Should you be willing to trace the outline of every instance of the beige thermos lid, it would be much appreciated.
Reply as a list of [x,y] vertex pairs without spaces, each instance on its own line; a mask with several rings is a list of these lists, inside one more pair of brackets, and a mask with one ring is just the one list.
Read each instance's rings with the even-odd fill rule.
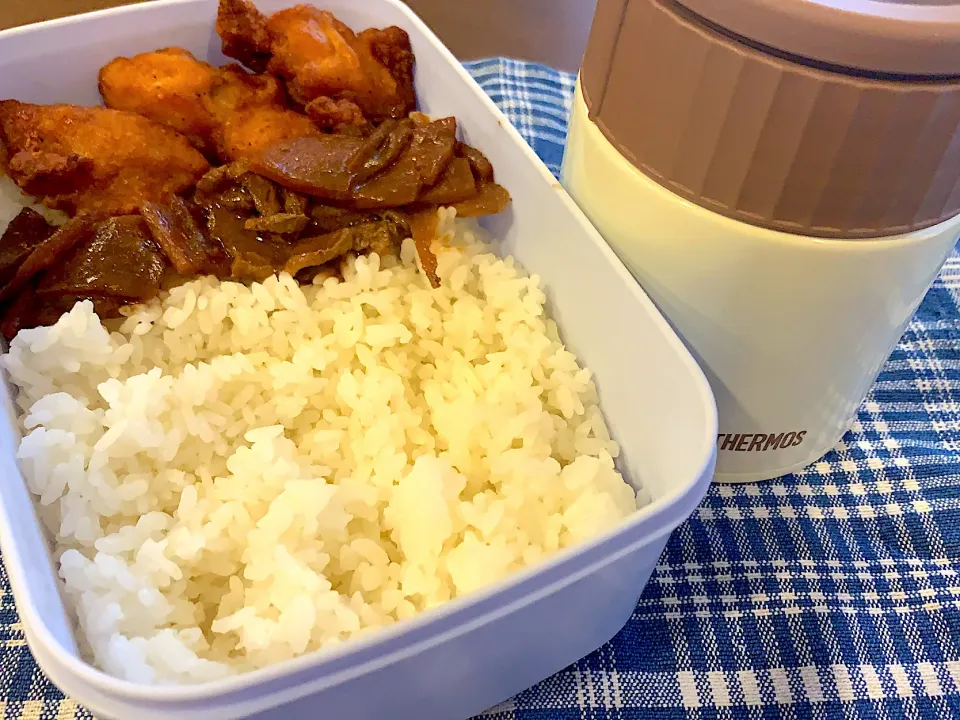
[[890,236],[930,226],[960,213],[960,5],[944,0],[681,0],[600,0],[581,70],[581,84],[590,117],[614,146],[641,171],[683,198],[738,220],[778,230],[819,237],[854,238]]

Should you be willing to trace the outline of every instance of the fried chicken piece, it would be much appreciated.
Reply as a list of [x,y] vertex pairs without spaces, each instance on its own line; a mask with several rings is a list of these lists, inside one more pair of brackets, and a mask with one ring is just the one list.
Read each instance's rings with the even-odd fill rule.
[[317,136],[322,133],[309,117],[285,107],[285,92],[277,77],[270,75],[251,75],[235,64],[221,70],[220,75],[211,92],[209,106],[216,120],[215,144],[219,155],[226,163],[258,158],[266,148],[283,140]]
[[182,132],[201,147],[210,142],[216,123],[206,103],[218,74],[217,69],[207,63],[198,61],[192,54],[181,48],[166,48],[153,52],[140,54],[131,58],[117,57],[99,71],[99,90],[107,107],[141,114],[161,124]]
[[254,69],[263,67],[263,57],[271,55],[266,68],[286,79],[290,95],[303,106],[320,97],[351,101],[372,121],[405,117],[414,109],[416,100],[413,84],[414,57],[407,33],[398,27],[365,30],[358,35],[329,12],[307,5],[300,5],[280,11],[267,18],[248,0],[220,0],[217,28],[222,40],[223,52]]
[[249,73],[237,64],[230,64],[218,70],[205,102],[207,109],[221,125],[230,114],[251,108],[270,107],[280,110],[286,108],[286,94],[281,82],[277,77],[267,74],[256,75]]
[[407,34],[399,28],[384,30],[367,30],[358,35],[329,12],[307,5],[300,5],[278,12],[269,18],[268,24],[273,40],[269,70],[287,79],[290,94],[303,104],[322,96],[353,101],[371,121],[404,117],[416,107],[413,83],[413,55]]
[[222,42],[223,55],[234,58],[256,73],[264,73],[271,56],[271,38],[267,25],[267,18],[250,3],[245,0],[220,0],[215,29]]
[[381,29],[371,28],[363,30],[358,39],[367,46],[375,59],[388,70],[397,85],[397,98],[403,108],[391,117],[406,116],[416,108],[416,96],[414,86],[414,74],[415,58],[408,34],[396,25]]
[[265,148],[284,139],[318,136],[321,132],[308,117],[287,108],[285,92],[279,80],[273,75],[251,75],[236,64],[221,68],[208,98],[207,105],[216,122],[213,140],[220,158],[229,163],[258,157]]
[[105,105],[110,108],[135,112],[181,132],[206,144],[213,143],[217,132],[230,115],[248,108],[272,106],[282,110],[285,106],[285,92],[279,80],[272,75],[252,75],[236,64],[218,68],[199,60],[183,48],[167,48],[126,58],[118,57],[100,69],[99,86]]
[[116,58],[100,71],[100,91],[108,107],[132,111],[185,133],[205,152],[215,152],[225,161],[235,161],[258,154],[266,146],[282,139],[316,135],[321,131],[307,117],[286,108],[285,92],[279,80],[273,75],[252,75],[235,63],[219,69],[199,60],[184,49],[170,48],[127,58]]
[[246,110],[229,117],[222,129],[219,147],[221,156],[226,160],[233,161],[258,159],[264,151],[282,141],[308,137],[318,137],[322,134],[308,117],[289,110],[279,110],[273,107],[260,107]]
[[67,186],[80,186],[92,182],[94,165],[90,159],[74,154],[65,155],[53,152],[36,151],[38,152],[20,152],[9,157],[7,169],[12,178],[24,177],[26,181],[20,187],[35,197],[43,197],[59,194],[60,190]]
[[372,125],[357,105],[348,99],[335,100],[326,96],[322,96],[310,101],[305,108],[305,112],[320,129],[332,131],[338,133],[354,133],[362,135],[368,134],[372,129]]
[[44,205],[71,213],[98,212],[113,214],[135,213],[146,201],[161,201],[192,186],[209,168],[209,164],[184,136],[135,113],[70,105],[38,105],[5,100],[0,102],[0,140],[7,150],[6,171],[19,187],[29,194],[37,196]]

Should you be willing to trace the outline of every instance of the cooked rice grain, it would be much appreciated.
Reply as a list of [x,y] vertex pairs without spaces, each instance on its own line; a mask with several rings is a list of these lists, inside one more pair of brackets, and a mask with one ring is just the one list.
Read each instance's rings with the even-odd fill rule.
[[409,240],[399,260],[362,257],[348,263],[345,278],[303,288],[287,275],[249,286],[206,278],[182,285],[106,330],[88,302],[80,303],[54,326],[21,331],[1,361],[18,387],[24,437],[17,453],[24,477],[55,540],[55,556],[88,653],[108,673],[142,683],[196,683],[280,661],[396,622],[493,581],[622,521],[637,507],[636,495],[614,468],[617,446],[606,430],[590,375],[560,343],[536,277],[527,277],[510,258],[501,261],[465,221],[456,221],[457,233],[438,260],[443,286],[433,291],[417,269]]

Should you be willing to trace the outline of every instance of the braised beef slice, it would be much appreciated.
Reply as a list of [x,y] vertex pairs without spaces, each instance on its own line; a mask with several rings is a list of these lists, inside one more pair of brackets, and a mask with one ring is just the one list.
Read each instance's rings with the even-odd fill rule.
[[282,142],[267,149],[252,165],[256,172],[286,188],[325,200],[346,201],[350,199],[355,176],[350,167],[350,163],[365,146],[364,138],[341,135],[323,135],[316,137],[298,138]]
[[17,269],[35,248],[52,235],[56,228],[50,225],[44,217],[31,208],[25,208],[9,223],[0,240],[0,286],[7,284],[14,276]]
[[458,217],[474,217],[484,215],[496,214],[506,209],[512,200],[509,193],[505,188],[493,182],[489,182],[481,185],[479,193],[469,199],[453,204]]
[[302,285],[306,285],[313,284],[316,278],[326,279],[332,277],[342,277],[340,270],[340,265],[339,260],[335,260],[322,265],[307,267],[300,271],[294,276],[297,282]]
[[309,205],[309,201],[305,196],[288,189],[280,187],[280,191],[283,205],[283,212],[294,215],[307,215]]
[[255,205],[253,197],[242,188],[229,188],[217,194],[216,197],[215,204],[240,212],[249,212],[255,210]]
[[381,123],[366,140],[364,146],[350,162],[349,168],[354,174],[354,183],[361,183],[388,168],[398,159],[413,137],[413,123],[409,120],[396,121],[388,119]]
[[241,177],[242,188],[251,196],[257,211],[262,216],[270,216],[280,212],[281,208],[276,189],[270,181],[256,174],[248,173]]
[[404,236],[399,232],[397,224],[389,220],[381,220],[355,226],[349,229],[353,235],[353,250],[357,252],[368,252],[375,253],[382,257],[386,255],[395,253]]
[[38,296],[33,286],[29,285],[18,296],[4,314],[0,331],[7,340],[11,340],[22,329],[53,325],[79,301],[89,300],[93,303],[95,312],[102,320],[120,317],[120,308],[130,303],[123,299],[106,297],[92,297],[73,295],[60,295]]
[[0,302],[6,302],[28,284],[36,275],[57,263],[60,259],[64,257],[76,246],[92,236],[99,217],[92,215],[79,215],[66,223],[33,249],[16,270],[14,277],[0,289]]
[[260,281],[273,274],[284,265],[290,252],[287,245],[257,231],[245,228],[245,217],[229,209],[214,205],[208,208],[207,223],[210,237],[224,247],[231,261],[231,274],[234,278]]
[[[413,114],[409,119],[384,121],[366,138],[331,135],[286,141],[268,149],[253,168],[288,192],[298,192],[345,209],[338,210],[322,205],[310,209],[310,215],[314,222],[304,232],[331,232],[354,223],[357,216],[349,211],[368,211],[406,207],[421,209],[439,206],[462,205],[462,216],[469,216],[500,212],[509,202],[509,194],[493,181],[493,169],[488,159],[476,149],[456,140],[456,119],[444,118],[430,122]],[[267,230],[264,224],[252,223],[251,228]]]
[[398,242],[404,239],[413,237],[408,214],[402,211],[390,209],[371,214],[371,219],[383,220],[393,224],[395,233],[398,237]]
[[0,329],[5,339],[9,341],[23,328],[30,326],[28,316],[32,309],[38,305],[36,294],[33,286],[29,285],[20,292],[4,313]]
[[456,152],[458,156],[464,157],[469,161],[471,169],[478,183],[492,182],[494,177],[494,172],[492,164],[481,151],[462,142],[458,142]]
[[401,238],[410,237],[410,227],[406,213],[400,210],[389,209],[376,211],[354,211],[327,205],[317,204],[310,209],[311,223],[306,230],[312,234],[324,234],[343,228],[380,220],[385,220],[394,224]]
[[395,252],[399,242],[403,239],[399,224],[391,220],[377,220],[344,228],[322,235],[301,240],[293,247],[293,251],[283,269],[292,275],[296,275],[305,268],[321,266],[350,252],[375,252],[381,256]]
[[418,204],[445,206],[468,200],[477,195],[477,184],[469,162],[465,157],[455,157],[450,163],[436,184],[422,192],[418,198]]
[[133,301],[144,301],[157,296],[165,267],[165,261],[159,249],[150,236],[145,223],[140,216],[111,217],[97,224],[92,237],[77,246],[42,277],[37,286],[38,295],[61,295],[109,297]]
[[309,267],[323,265],[353,250],[353,243],[352,228],[344,228],[328,234],[306,238],[299,241],[294,248],[283,269],[292,275],[296,275],[302,270]]
[[265,233],[271,233],[283,235],[300,233],[305,227],[310,219],[306,216],[287,213],[277,213],[269,216],[249,218],[244,223],[245,229]]
[[319,232],[320,234],[327,233],[346,227],[369,221],[371,213],[360,212],[323,204],[315,204],[310,209],[309,213],[312,223],[309,230]]
[[414,131],[412,139],[395,162],[386,170],[354,189],[352,203],[358,209],[369,209],[398,207],[415,202],[423,188],[435,184],[452,160],[456,144],[455,123],[439,120]]
[[419,166],[424,187],[432,186],[437,182],[455,155],[457,126],[455,118],[449,117],[437,120],[425,129],[426,136],[423,143]]
[[[205,205],[219,200],[218,194],[229,188],[234,188],[238,180],[250,171],[250,165],[244,161],[238,161],[229,164],[211,168],[197,183],[195,187],[195,198],[198,203]],[[251,197],[249,208],[253,207]]]
[[[251,174],[249,166],[246,162],[241,161],[211,169],[196,185],[193,200],[199,207],[206,208],[212,205],[217,205],[242,213],[257,210],[257,201],[263,206],[274,206],[268,195],[275,191],[268,180],[257,178],[267,185],[260,185],[257,189],[260,196],[256,198],[248,189],[246,179],[258,177]],[[256,186],[256,179],[248,183]]]
[[220,275],[228,273],[230,263],[224,248],[215,241],[208,239],[196,222],[187,204],[180,197],[174,197],[167,206],[149,202],[141,209],[141,214],[153,239],[162,250],[178,274],[187,277],[201,273]]

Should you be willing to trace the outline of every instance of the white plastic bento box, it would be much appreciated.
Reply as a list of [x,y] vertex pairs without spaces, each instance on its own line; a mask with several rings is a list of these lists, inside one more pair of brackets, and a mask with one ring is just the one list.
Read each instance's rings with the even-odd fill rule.
[[[44,536],[14,459],[18,434],[8,392],[3,394],[8,420],[0,425],[0,544],[28,642],[40,665],[61,689],[102,717],[124,720],[201,720],[249,717],[289,718],[458,720],[484,710],[565,667],[610,639],[627,621],[671,532],[697,506],[710,482],[715,460],[716,415],[713,396],[699,368],[657,310],[541,162],[449,52],[411,11],[395,0],[315,0],[353,27],[398,25],[409,32],[417,58],[416,84],[422,111],[438,116],[456,115],[466,141],[485,152],[514,199],[511,210],[485,224],[526,268],[542,277],[552,312],[568,345],[595,374],[610,431],[624,448],[619,467],[631,484],[645,486],[653,501],[620,528],[475,594],[345,645],[214,683],[183,687],[142,687],[107,676],[80,658]],[[97,69],[113,58],[176,44],[213,63],[225,63],[214,28],[216,0],[162,0],[0,32],[0,97],[43,103],[98,104]],[[273,12],[296,0],[257,0],[262,11]]]

